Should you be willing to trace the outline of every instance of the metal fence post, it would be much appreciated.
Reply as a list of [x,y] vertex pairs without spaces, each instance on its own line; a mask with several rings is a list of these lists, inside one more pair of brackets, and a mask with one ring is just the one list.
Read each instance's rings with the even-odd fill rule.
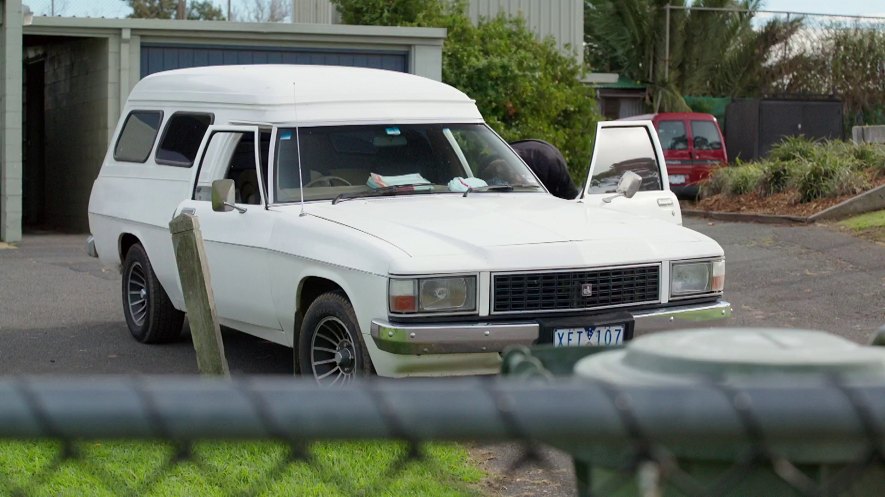
[[225,357],[223,344],[214,304],[214,297],[210,283],[211,279],[206,263],[204,247],[198,219],[192,215],[182,214],[174,218],[169,225],[189,322],[199,370],[202,374],[213,375],[229,375],[228,365]]

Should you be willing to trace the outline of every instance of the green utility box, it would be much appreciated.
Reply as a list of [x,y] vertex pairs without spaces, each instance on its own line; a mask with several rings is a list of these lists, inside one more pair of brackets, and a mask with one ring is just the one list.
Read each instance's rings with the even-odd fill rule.
[[[789,433],[765,432],[775,407],[797,401],[793,398],[774,398],[765,412],[756,412],[748,399],[746,406],[740,397],[741,388],[780,385],[802,396],[802,384],[853,385],[885,383],[885,347],[864,346],[824,332],[780,329],[718,329],[676,331],[643,336],[616,350],[598,349],[584,352],[546,348],[528,355],[517,350],[505,357],[505,373],[524,376],[554,376],[554,372],[562,372],[563,364],[574,364],[573,377],[604,383],[612,393],[613,403],[627,417],[631,416],[630,397],[618,398],[620,388],[648,389],[653,392],[684,386],[721,390],[723,402],[733,403],[734,411],[724,425],[738,420],[747,429],[737,437],[718,431],[716,420],[703,422],[710,423],[709,437],[699,440],[686,440],[643,430],[644,419],[631,419],[625,430],[625,443],[577,447],[560,447],[573,455],[580,495],[640,496],[724,495],[743,496],[800,496],[823,489],[824,495],[853,496],[885,496],[885,462],[874,459],[854,474],[842,471],[868,456],[874,444],[843,441],[825,433],[809,438],[790,437]],[[677,422],[692,423],[702,421],[693,415],[692,406],[685,405]],[[845,417],[862,432],[862,423],[850,415],[832,422],[845,423]],[[849,412],[857,407],[845,396],[845,409]],[[637,465],[638,459],[657,462]],[[804,482],[804,488],[797,488],[797,482]]]

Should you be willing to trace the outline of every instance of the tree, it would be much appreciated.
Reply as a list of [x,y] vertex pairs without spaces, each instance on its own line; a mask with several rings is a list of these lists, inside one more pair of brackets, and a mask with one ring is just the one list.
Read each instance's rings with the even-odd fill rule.
[[347,24],[390,26],[424,26],[445,27],[463,12],[464,4],[463,0],[452,2],[446,5],[439,0],[332,0],[342,15],[342,21]]
[[819,96],[824,95],[838,97],[843,103],[846,125],[867,124],[882,124],[885,120],[885,41],[885,32],[875,26],[847,25],[831,22],[812,30],[806,28],[798,41],[785,48],[784,55],[770,68],[772,84],[769,92],[781,94],[802,94]]
[[440,27],[448,28],[443,50],[443,81],[463,91],[475,100],[486,121],[508,141],[526,138],[544,139],[558,147],[566,159],[573,177],[583,183],[590,156],[592,134],[599,117],[592,91],[581,83],[582,67],[572,58],[559,53],[552,39],[539,41],[521,18],[509,19],[503,16],[481,20],[475,27],[466,14],[466,3],[462,0],[332,0],[346,23],[359,24]]
[[[605,72],[617,72],[632,80],[644,82],[650,86],[655,110],[666,111],[680,111],[689,110],[681,95],[716,96],[758,96],[767,84],[766,64],[772,51],[795,33],[801,24],[800,20],[789,21],[771,20],[758,30],[753,29],[752,20],[760,4],[759,0],[700,0],[690,3],[696,7],[732,8],[746,12],[717,12],[683,9],[685,0],[585,0],[585,58],[592,69]],[[669,53],[667,49],[667,4],[676,7],[669,10]]]
[[[179,18],[178,12],[179,8],[180,0],[127,0],[129,5],[134,11],[127,17],[132,18],[175,19]],[[184,19],[193,20],[224,20],[225,18],[221,9],[215,5],[211,0],[203,0],[201,1],[192,1],[185,4],[185,14]]]
[[280,22],[285,20],[291,16],[292,0],[252,0],[247,6],[245,14],[237,15],[237,20],[252,22]]
[[204,0],[202,1],[192,1],[187,5],[186,14],[186,19],[191,20],[225,20],[225,17],[220,7],[216,6],[211,0]]

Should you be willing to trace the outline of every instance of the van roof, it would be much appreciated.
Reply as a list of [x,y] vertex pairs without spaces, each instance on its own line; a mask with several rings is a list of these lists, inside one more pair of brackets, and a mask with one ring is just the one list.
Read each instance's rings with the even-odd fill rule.
[[204,104],[263,107],[267,122],[288,121],[294,122],[361,121],[426,120],[479,121],[483,120],[473,100],[459,90],[440,82],[410,74],[385,70],[336,66],[302,65],[231,65],[178,69],[149,75],[136,84],[129,96],[129,105],[151,103],[166,105],[170,103]]
[[686,112],[672,112],[670,113],[666,113],[646,114],[617,119],[620,120],[649,120],[656,121],[672,119],[672,120],[683,119],[711,120],[716,121],[716,117],[708,113]]

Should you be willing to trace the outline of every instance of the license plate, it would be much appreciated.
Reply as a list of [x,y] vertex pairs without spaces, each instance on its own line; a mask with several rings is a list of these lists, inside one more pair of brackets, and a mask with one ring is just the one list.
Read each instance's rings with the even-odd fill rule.
[[686,176],[684,175],[668,175],[670,185],[671,184],[684,184],[686,181]]
[[604,326],[577,328],[564,328],[554,329],[554,347],[577,346],[582,346],[601,347],[618,345],[622,345],[624,340],[625,325],[609,325]]

